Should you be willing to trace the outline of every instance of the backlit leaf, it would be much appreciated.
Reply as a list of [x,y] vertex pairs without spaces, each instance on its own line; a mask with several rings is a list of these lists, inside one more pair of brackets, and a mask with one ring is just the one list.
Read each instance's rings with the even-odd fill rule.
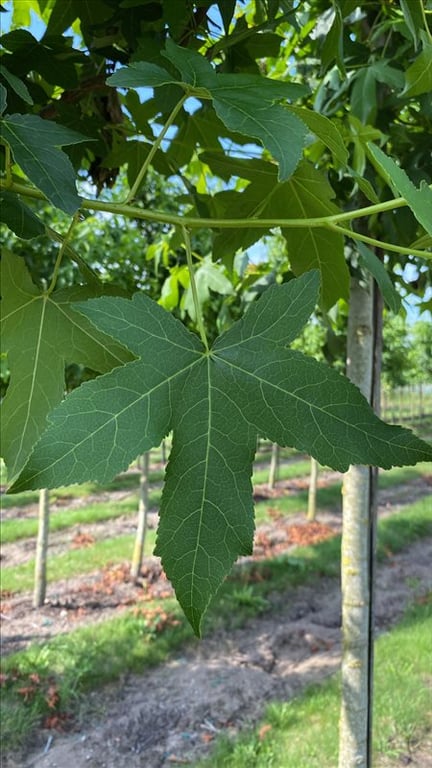
[[309,272],[300,278],[269,289],[229,331],[219,337],[208,354],[197,337],[144,294],[131,299],[103,298],[80,304],[80,309],[96,327],[128,345],[139,359],[79,387],[50,416],[51,425],[42,436],[12,492],[30,488],[49,487],[92,479],[103,483],[128,466],[137,455],[160,443],[165,434],[173,428],[173,445],[167,469],[156,549],[194,631],[199,635],[203,613],[237,556],[251,552],[253,531],[251,469],[258,431],[281,445],[292,445],[311,454],[321,463],[344,472],[351,462],[389,467],[395,464],[409,464],[432,458],[432,448],[405,429],[381,423],[357,388],[330,368],[287,347],[301,329],[316,304],[319,284],[317,272]]

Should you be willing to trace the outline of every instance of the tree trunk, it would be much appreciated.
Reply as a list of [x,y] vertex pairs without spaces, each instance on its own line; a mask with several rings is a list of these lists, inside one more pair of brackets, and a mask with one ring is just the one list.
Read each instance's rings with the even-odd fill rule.
[[148,501],[149,452],[147,452],[139,458],[138,463],[140,470],[140,484],[139,499],[138,522],[131,567],[131,576],[135,581],[139,577],[142,565],[147,525]]
[[[369,715],[370,697],[369,682],[370,616],[370,518],[370,472],[368,467],[352,465],[345,475],[343,483],[343,527],[341,560],[342,566],[342,626],[343,642],[342,665],[342,694],[340,724],[339,768],[369,768]],[[347,357],[347,375],[360,389],[367,399],[371,400],[373,358],[373,293],[371,280],[366,291],[356,278],[351,280],[350,310],[348,324]]]
[[46,488],[39,491],[39,505],[38,532],[36,546],[35,569],[33,604],[33,608],[40,608],[44,603],[46,595],[47,573],[48,537],[49,527],[49,492]]
[[275,443],[273,443],[272,446],[271,458],[269,474],[268,485],[270,489],[274,489],[276,483],[278,479],[279,469],[280,450],[279,446]]
[[311,456],[310,463],[310,478],[308,496],[308,503],[307,520],[312,521],[316,519],[316,508],[317,486],[319,466],[317,461]]
[[165,467],[167,462],[166,447],[166,443],[165,439],[163,439],[161,445],[161,461],[164,467]]

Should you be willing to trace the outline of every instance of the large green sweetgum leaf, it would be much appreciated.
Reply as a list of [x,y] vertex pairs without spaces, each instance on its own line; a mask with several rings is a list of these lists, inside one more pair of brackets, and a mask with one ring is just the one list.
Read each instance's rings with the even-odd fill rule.
[[288,348],[313,310],[318,296],[319,278],[316,270],[286,284],[269,288],[238,323],[219,337],[208,353],[197,336],[145,295],[137,294],[131,299],[103,298],[80,304],[80,311],[99,329],[126,345],[139,359],[79,387],[50,416],[51,425],[43,435],[11,492],[93,480],[104,482],[126,468],[135,457],[159,443],[172,428],[173,442],[162,499],[156,553],[160,556],[180,602],[195,632],[199,635],[203,613],[237,556],[251,552],[253,535],[252,489],[250,480],[257,431],[282,445],[292,445],[313,455],[319,462],[344,472],[351,462],[377,465],[386,468],[432,458],[432,448],[403,428],[381,423],[357,388],[329,367]]
[[47,415],[63,399],[65,387],[64,370],[65,362],[76,362],[103,373],[133,359],[133,355],[109,336],[95,329],[87,318],[73,309],[72,300],[83,300],[95,294],[95,288],[90,290],[88,286],[81,286],[52,293],[42,292],[34,285],[23,260],[6,251],[2,255],[1,267],[2,289],[2,350],[8,353],[8,362],[11,374],[9,386],[1,408],[1,436],[2,456],[7,466],[10,481],[19,473],[46,424]]

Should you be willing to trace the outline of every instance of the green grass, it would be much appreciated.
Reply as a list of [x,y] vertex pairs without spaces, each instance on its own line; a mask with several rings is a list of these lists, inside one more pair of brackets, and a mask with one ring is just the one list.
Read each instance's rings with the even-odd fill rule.
[[[215,768],[295,768],[333,768],[337,763],[338,741],[338,724],[340,700],[340,677],[336,675],[319,685],[311,686],[298,697],[288,702],[277,702],[268,706],[264,719],[258,728],[251,730],[235,741],[221,738],[210,759],[197,763],[203,768],[210,765]],[[375,757],[385,754],[395,756],[409,748],[431,725],[430,712],[430,663],[431,659],[430,640],[432,633],[432,603],[412,607],[402,622],[388,634],[379,638],[376,645],[375,668],[374,745]],[[271,726],[260,739],[259,732],[263,725]]]
[[[60,555],[53,556],[48,559],[47,582],[50,583],[100,569],[109,563],[117,563],[131,558],[135,538],[133,534],[126,534],[118,537],[97,541],[89,546],[70,550]],[[1,589],[14,592],[30,590],[33,588],[35,563],[32,559],[24,564],[3,569],[1,576]],[[151,555],[155,542],[155,531],[149,530],[146,537],[145,555]]]
[[[86,573],[102,567],[108,562],[120,562],[131,557],[133,545],[133,534],[102,540],[82,549],[72,549],[64,554],[49,557],[47,579],[48,583],[80,573]],[[137,500],[135,497],[111,505],[103,504],[95,504],[76,510],[58,512],[52,515],[51,530],[58,530],[77,523],[86,523],[109,519],[129,512],[136,514]],[[300,512],[306,509],[307,501],[307,491],[301,491],[292,495],[258,502],[255,510],[257,523],[270,520],[269,510],[276,510],[282,516]],[[34,572],[34,558],[24,564],[2,568],[1,586],[3,590],[18,592],[32,589]],[[412,480],[424,474],[428,467],[426,463],[415,467],[395,468],[380,475],[380,487],[388,487]],[[340,481],[318,490],[317,502],[319,509],[331,508],[340,504]],[[18,519],[4,522],[3,541],[17,540],[22,525],[34,524],[34,534],[37,529],[37,520]],[[154,546],[155,534],[152,530],[148,531],[145,550],[146,554],[151,554]],[[151,497],[151,503],[154,503],[159,492],[155,492]],[[423,501],[427,507],[432,505],[430,498]]]
[[[82,692],[95,688],[128,672],[141,672],[148,666],[165,661],[171,652],[192,639],[192,632],[175,601],[169,599],[151,604],[146,602],[142,604],[143,612],[154,609],[167,613],[170,619],[165,627],[159,632],[154,618],[129,611],[121,616],[55,638],[42,645],[35,645],[4,660],[2,667],[6,675],[19,675],[3,692],[3,738],[7,747],[11,748],[24,740],[39,721],[49,713],[43,692],[53,680],[60,691],[62,711],[77,712],[81,706]],[[241,626],[250,618],[271,609],[270,598],[277,603],[277,594],[282,601],[287,589],[315,580],[324,575],[337,577],[339,570],[340,536],[314,546],[298,548],[289,555],[273,559],[239,564],[222,586],[209,611],[204,628],[206,636],[221,626],[228,630]],[[379,523],[379,555],[383,557],[432,532],[432,510],[425,500],[421,500]],[[30,674],[38,674],[42,680],[36,695],[25,705],[18,691]]]
[[[79,485],[75,484],[70,486],[66,486],[50,491],[50,497],[52,501],[61,500],[65,501],[77,498],[84,498],[87,496],[109,492],[120,491],[137,490],[139,483],[139,474],[136,470],[121,474],[109,483],[102,485],[93,482],[89,482]],[[39,491],[27,491],[17,494],[4,494],[1,498],[1,507],[5,509],[13,507],[23,507],[38,503],[39,495]],[[163,482],[164,477],[164,471],[160,470],[156,470],[149,473],[149,483]]]
[[[128,514],[137,514],[138,504],[138,495],[134,494],[125,499],[108,502],[96,502],[86,506],[52,512],[50,516],[50,532],[62,530],[73,526],[101,522]],[[10,543],[22,539],[36,536],[38,527],[38,521],[36,517],[28,517],[5,520],[1,526],[1,540],[3,544]],[[154,507],[160,502],[161,491],[154,491],[149,494],[149,506]]]

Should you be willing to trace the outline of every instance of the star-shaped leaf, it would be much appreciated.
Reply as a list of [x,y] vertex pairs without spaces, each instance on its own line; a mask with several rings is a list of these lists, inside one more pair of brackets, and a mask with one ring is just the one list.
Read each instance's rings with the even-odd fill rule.
[[81,363],[96,371],[105,372],[133,359],[133,355],[109,337],[95,329],[87,318],[73,310],[72,300],[83,300],[95,294],[95,290],[84,286],[66,289],[50,294],[39,291],[33,283],[22,259],[6,251],[3,255],[1,265],[2,287],[2,336],[3,350],[8,353],[8,359],[11,376],[7,393],[2,403],[1,436],[2,454],[8,469],[8,476],[10,481],[19,473],[46,424],[47,415],[63,398],[65,389],[64,372],[65,361]]
[[167,470],[156,549],[190,623],[199,635],[203,613],[237,556],[251,552],[253,528],[251,473],[257,431],[282,445],[290,444],[313,455],[319,462],[344,472],[351,461],[388,467],[432,458],[432,448],[407,430],[385,424],[377,418],[357,388],[332,369],[287,347],[299,332],[316,304],[319,283],[318,272],[312,271],[283,285],[270,287],[237,324],[218,338],[210,352],[178,321],[144,295],[135,295],[132,301],[106,297],[80,305],[80,309],[99,329],[126,344],[140,359],[85,384],[69,396],[50,416],[51,426],[44,433],[12,491],[51,486],[90,479],[104,482],[126,467],[140,453],[159,443],[168,430],[173,429],[173,446]]

